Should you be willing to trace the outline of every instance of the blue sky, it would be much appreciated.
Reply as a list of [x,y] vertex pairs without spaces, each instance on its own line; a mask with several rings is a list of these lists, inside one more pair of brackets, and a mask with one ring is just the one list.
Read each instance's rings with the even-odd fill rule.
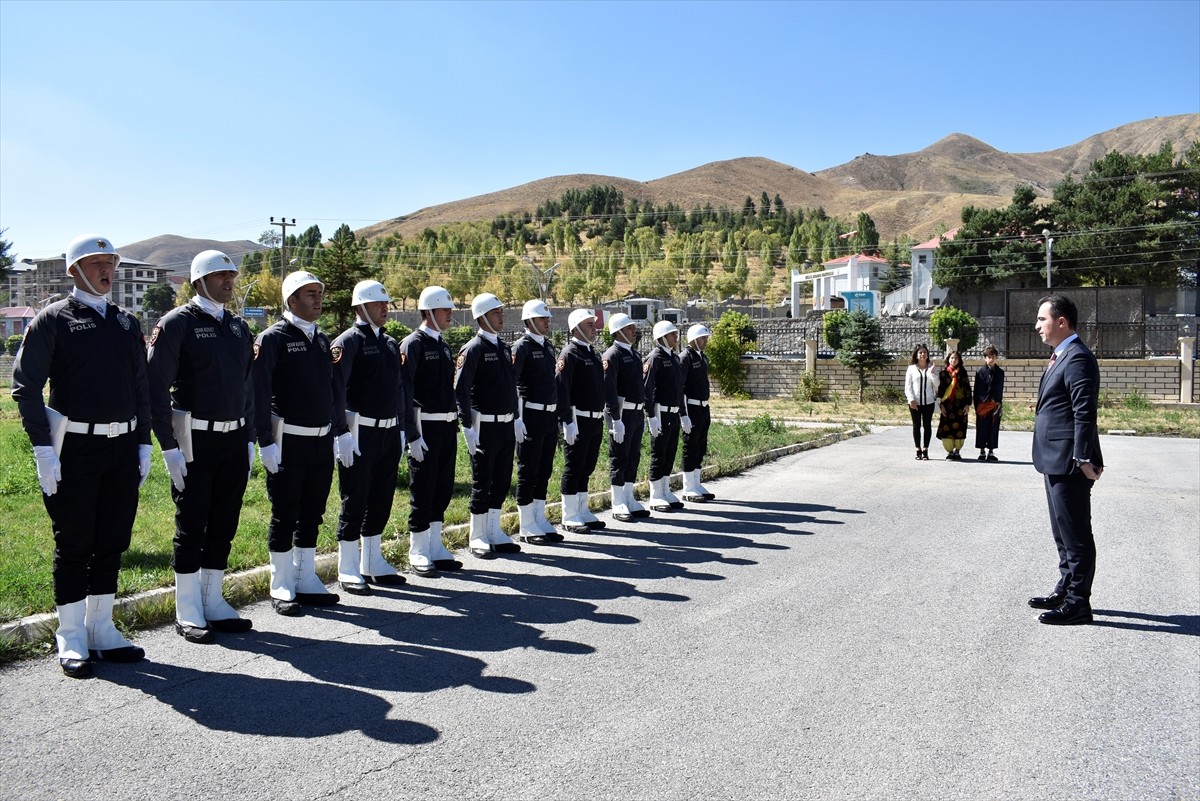
[[1136,119],[1200,112],[1200,0],[1164,2],[535,2],[531,3],[271,2],[0,2],[0,226],[19,257],[54,256],[77,234],[96,231],[124,244],[166,233],[202,238],[256,240],[274,215],[318,225],[327,237],[343,221],[356,228],[423,208],[560,174],[593,173],[648,181],[718,160],[761,155],[811,172],[840,164],[866,152],[887,155],[917,151],[953,132],[967,133],[1009,153],[1051,150]]

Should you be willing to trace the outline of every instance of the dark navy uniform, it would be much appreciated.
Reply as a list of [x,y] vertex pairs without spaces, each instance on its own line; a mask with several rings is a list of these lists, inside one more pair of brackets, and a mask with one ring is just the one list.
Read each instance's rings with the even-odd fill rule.
[[[55,544],[52,572],[56,605],[62,606],[96,596],[116,594],[121,555],[129,546],[138,503],[139,475],[139,445],[150,446],[151,417],[144,337],[136,317],[106,300],[103,315],[73,296],[45,307],[30,324],[14,363],[12,394],[18,405],[23,425],[33,446],[50,446],[52,439],[46,415],[47,405],[70,420],[60,453],[61,475],[56,494],[42,497],[52,522]],[[50,387],[49,403],[44,404],[42,392],[48,380]]]
[[556,365],[556,374],[559,420],[565,424],[574,421],[579,430],[574,444],[564,444],[564,456],[565,464],[561,480],[561,491],[564,496],[587,492],[590,477],[597,464],[603,431],[605,396],[603,365],[592,346],[573,338],[563,347]]
[[[337,466],[342,503],[337,534],[338,540],[350,542],[382,534],[392,512],[402,445],[401,436],[408,396],[401,372],[398,342],[381,329],[377,331],[370,323],[360,321],[336,338],[331,348],[334,377],[334,410],[358,414],[358,429],[355,433],[359,452],[351,467]],[[346,433],[349,414],[335,413],[335,434]]]
[[428,449],[422,461],[409,459],[410,481],[410,502],[409,525],[410,533],[428,530],[432,522],[442,522],[452,495],[457,451],[457,410],[453,387],[455,364],[450,348],[442,339],[419,327],[400,343],[403,377],[412,394],[406,422],[406,430],[409,444],[423,438]]
[[480,332],[460,349],[455,376],[455,393],[460,423],[478,432],[480,445],[471,459],[473,480],[470,504],[471,514],[484,514],[491,510],[500,510],[511,486],[515,438],[513,422],[517,411],[517,395],[512,352],[508,345],[493,335]]
[[247,445],[255,439],[254,402],[251,368],[253,361],[253,338],[247,323],[226,309],[219,320],[193,303],[173,309],[161,319],[151,335],[148,362],[154,431],[164,451],[179,447],[172,425],[173,409],[191,412],[192,461],[188,462],[185,490],[171,489],[176,506],[173,566],[176,573],[189,574],[201,569],[225,570],[237,527],[249,471]]
[[290,551],[293,546],[314,549],[332,482],[334,411],[330,346],[326,334],[316,329],[311,342],[302,329],[285,319],[276,323],[261,334],[256,341],[253,368],[255,424],[260,446],[274,444],[273,417],[281,418],[285,422],[279,472],[267,473],[266,482],[273,510],[269,530],[269,549],[276,552]]
[[636,483],[641,454],[641,444],[645,427],[643,374],[640,358],[631,346],[615,342],[604,354],[603,361],[607,408],[610,419],[621,419],[625,428],[623,443],[617,443],[610,438],[609,451],[610,483],[614,486]]
[[680,409],[683,399],[678,356],[661,345],[656,345],[646,358],[643,367],[647,417],[658,417],[661,424],[661,434],[651,440],[650,480],[655,481],[671,474],[678,443],[680,428]]
[[686,347],[679,359],[681,380],[685,405],[683,412],[690,418],[692,426],[690,433],[685,434],[683,438],[683,451],[682,468],[684,472],[688,472],[701,469],[708,450],[708,435],[711,422],[710,410],[708,404],[710,396],[710,384],[707,358],[701,350]]
[[558,398],[555,377],[555,351],[548,338],[526,333],[513,347],[513,365],[516,384],[521,406],[521,416],[526,426],[526,439],[516,445],[517,463],[517,481],[516,498],[518,506],[526,506],[537,501],[545,501],[558,440],[557,417]]

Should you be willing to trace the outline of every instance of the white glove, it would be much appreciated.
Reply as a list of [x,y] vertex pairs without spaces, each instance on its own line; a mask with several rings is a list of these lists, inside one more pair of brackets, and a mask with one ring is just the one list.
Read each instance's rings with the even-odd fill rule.
[[255,447],[253,442],[248,442],[248,479],[252,472],[255,459]]
[[614,442],[618,444],[622,444],[625,436],[625,427],[623,421],[619,419],[617,419],[611,422],[610,433]]
[[353,466],[356,454],[361,455],[359,448],[353,434],[349,431],[338,436],[334,442],[334,450],[335,458],[341,463],[343,467],[349,468]]
[[281,464],[281,459],[279,447],[277,443],[272,443],[266,446],[260,446],[259,451],[259,457],[264,467],[269,473],[274,474],[280,470]]
[[682,429],[685,434],[690,434],[692,429],[692,422],[689,416],[682,416],[680,419]]
[[415,441],[409,443],[408,447],[410,457],[416,462],[422,462],[427,451],[428,447],[421,436]]
[[178,447],[162,451],[162,456],[173,485],[177,490],[182,491],[185,489],[185,478],[187,474],[186,459],[184,455]]
[[44,445],[42,446],[33,446],[36,463],[38,481],[44,494],[50,496],[56,494],[58,483],[61,479],[61,463],[52,446]]
[[527,437],[527,430],[522,418],[518,417],[514,419],[514,427],[515,441],[518,443],[524,442]]
[[657,438],[661,433],[662,428],[660,419],[657,417],[650,417],[648,420],[648,426],[652,438]]
[[462,434],[470,455],[474,456],[478,449],[479,439],[479,433],[473,428],[463,427]]
[[401,430],[400,435],[400,448],[402,453],[406,449],[407,445],[407,437],[405,432]]
[[143,486],[149,474],[151,467],[151,460],[152,446],[149,444],[138,444],[138,451],[139,473],[140,478],[139,483],[139,489]]
[[566,444],[571,445],[575,443],[578,433],[578,426],[576,422],[563,423],[563,434]]

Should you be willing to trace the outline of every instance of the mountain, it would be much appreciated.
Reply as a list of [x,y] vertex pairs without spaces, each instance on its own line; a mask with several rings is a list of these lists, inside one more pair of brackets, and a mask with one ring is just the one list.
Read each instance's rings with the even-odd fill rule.
[[763,190],[772,198],[778,193],[790,210],[823,207],[830,215],[851,219],[864,210],[872,217],[884,241],[898,235],[927,239],[939,224],[951,229],[959,223],[961,210],[968,205],[993,209],[1007,205],[1017,184],[1029,184],[1046,197],[1067,174],[1085,174],[1091,163],[1113,150],[1136,154],[1155,153],[1164,141],[1170,141],[1179,155],[1200,138],[1200,113],[1155,118],[1123,125],[1058,150],[1024,154],[1004,153],[969,135],[954,133],[918,152],[893,156],[864,154],[843,165],[812,173],[764,158],[750,157],[716,162],[647,182],[587,174],[557,176],[470,198],[432,206],[361,229],[357,235],[374,238],[397,232],[409,238],[424,229],[458,221],[490,220],[501,213],[532,212],[547,199],[558,199],[566,189],[585,189],[595,184],[616,186],[627,197],[660,205],[671,202],[687,210],[708,203],[740,210],[747,195],[757,203]]
[[173,273],[185,273],[189,270],[192,258],[201,251],[212,249],[218,250],[231,257],[235,264],[240,264],[242,258],[246,253],[266,249],[263,245],[248,240],[222,241],[203,239],[196,239],[175,235],[162,235],[119,247],[118,252],[124,257],[135,259],[168,269]]

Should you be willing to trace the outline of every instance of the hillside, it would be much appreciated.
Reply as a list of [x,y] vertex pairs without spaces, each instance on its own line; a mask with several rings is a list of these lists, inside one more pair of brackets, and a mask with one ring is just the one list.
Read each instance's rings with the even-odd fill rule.
[[628,197],[661,205],[670,202],[686,209],[710,203],[715,207],[740,208],[748,195],[757,202],[761,193],[779,194],[789,209],[823,208],[831,215],[851,219],[863,210],[870,214],[884,240],[903,235],[926,239],[940,223],[949,228],[958,224],[962,207],[969,205],[994,208],[1009,204],[1014,186],[1027,182],[1045,196],[1069,173],[1083,174],[1094,160],[1113,150],[1141,154],[1157,151],[1164,141],[1172,142],[1178,154],[1200,138],[1200,113],[1156,118],[1123,125],[1066,147],[1041,153],[1009,154],[965,134],[954,133],[915,153],[887,157],[865,154],[843,165],[812,173],[764,158],[750,157],[709,163],[693,169],[645,182],[608,176],[582,174],[551,177],[483,195],[429,207],[361,229],[357,235],[374,238],[396,232],[409,237],[426,228],[461,221],[489,220],[502,213],[532,212],[546,199],[557,199],[566,189],[584,189],[595,184],[616,186]]
[[203,239],[196,239],[175,235],[162,235],[120,247],[117,250],[124,256],[166,268],[175,273],[183,273],[189,269],[193,257],[201,251],[211,249],[219,250],[232,258],[235,263],[240,264],[243,255],[250,252],[264,249],[263,245],[248,240],[222,241]]

